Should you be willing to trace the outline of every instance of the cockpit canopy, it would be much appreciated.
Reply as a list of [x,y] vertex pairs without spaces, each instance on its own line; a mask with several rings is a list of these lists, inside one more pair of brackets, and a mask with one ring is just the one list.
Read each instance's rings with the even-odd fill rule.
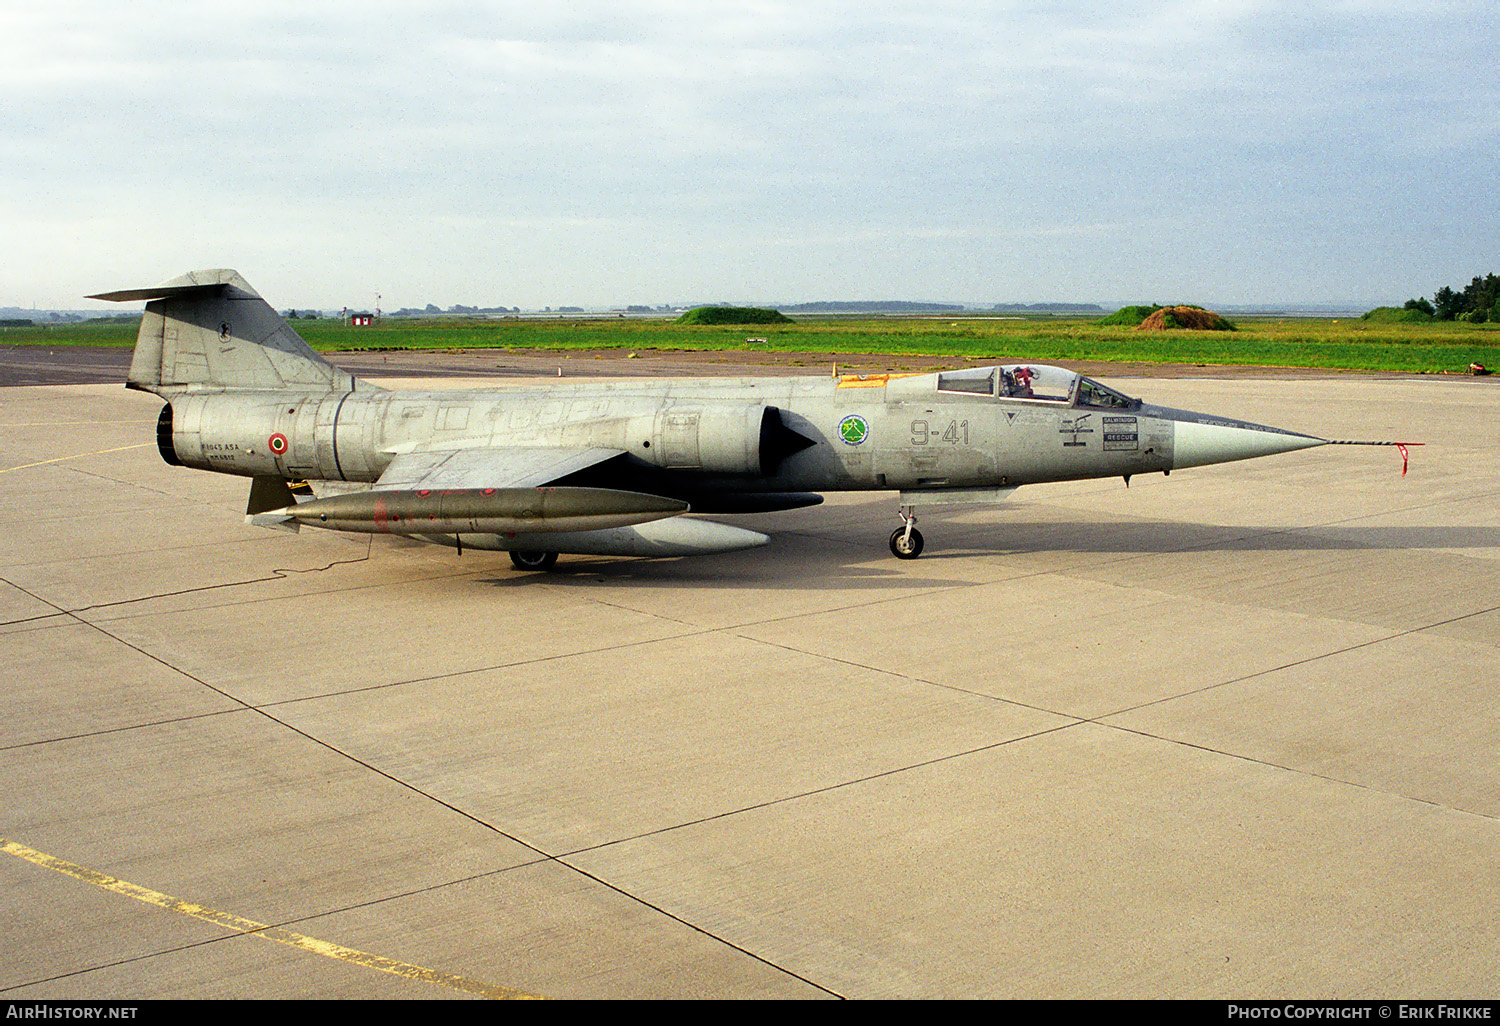
[[938,392],[963,393],[991,396],[1002,399],[1033,400],[1107,409],[1127,409],[1139,406],[1140,401],[1067,369],[1053,366],[1028,364],[972,368],[941,372],[937,376]]

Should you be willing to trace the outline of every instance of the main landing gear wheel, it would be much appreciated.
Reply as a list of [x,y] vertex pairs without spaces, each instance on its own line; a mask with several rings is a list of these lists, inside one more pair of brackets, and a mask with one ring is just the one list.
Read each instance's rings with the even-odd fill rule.
[[558,556],[557,552],[519,551],[510,551],[511,560],[516,568],[521,570],[538,571],[550,570],[556,563]]
[[923,550],[924,541],[921,533],[914,526],[909,530],[905,526],[895,529],[889,542],[891,551],[899,559],[916,559]]

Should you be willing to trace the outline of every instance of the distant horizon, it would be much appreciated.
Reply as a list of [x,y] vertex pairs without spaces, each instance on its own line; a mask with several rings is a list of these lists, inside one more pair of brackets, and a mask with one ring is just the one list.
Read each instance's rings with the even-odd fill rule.
[[[632,311],[634,316],[651,316],[661,309],[680,310],[720,305],[761,307],[786,311],[798,306],[837,305],[887,305],[900,304],[960,307],[954,314],[1005,313],[996,307],[1027,307],[1044,314],[1048,307],[1096,306],[1102,316],[1126,306],[1156,303],[1160,299],[1119,301],[1077,300],[1027,301],[1011,300],[988,303],[939,300],[871,299],[849,300],[824,300],[780,303],[762,300],[671,302],[633,302],[596,305],[561,303],[519,308],[521,314],[625,312],[628,307],[650,307],[650,311]],[[1303,313],[1313,316],[1359,315],[1381,306],[1400,306],[1406,299],[1361,302],[1328,299],[1246,303],[1206,303],[1198,299],[1172,300],[1161,305],[1198,304],[1215,311],[1244,314]],[[145,303],[123,303],[97,307],[26,307],[0,304],[0,318],[57,315],[80,315],[85,319],[139,314]],[[335,314],[344,309],[354,312],[373,312],[372,304],[300,305],[281,304],[273,297],[263,297],[280,313],[290,310]],[[434,315],[463,316],[468,314],[449,310],[456,305],[499,311],[499,304],[486,304],[476,301],[445,305]],[[399,310],[423,310],[409,303],[398,307],[381,307],[382,316],[396,316]],[[841,312],[802,312],[809,316],[842,316]],[[913,312],[919,316],[942,316],[943,310]],[[1072,311],[1078,316],[1089,316],[1091,311]]]

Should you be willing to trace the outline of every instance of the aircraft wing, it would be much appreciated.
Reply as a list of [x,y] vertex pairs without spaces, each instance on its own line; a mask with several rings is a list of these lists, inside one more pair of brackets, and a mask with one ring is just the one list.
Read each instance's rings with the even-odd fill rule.
[[261,508],[290,497],[284,481],[261,489],[267,493],[258,497],[254,486],[248,511],[252,524],[293,529],[303,525],[359,532],[411,535],[543,535],[599,531],[639,525],[688,512],[690,505],[686,500],[617,489],[552,484],[562,477],[625,454],[623,450],[610,448],[487,447],[398,453],[371,489],[330,494],[261,512]]
[[609,448],[488,447],[399,453],[373,487],[380,491],[400,491],[424,489],[483,489],[540,487],[571,474],[622,455],[624,450]]

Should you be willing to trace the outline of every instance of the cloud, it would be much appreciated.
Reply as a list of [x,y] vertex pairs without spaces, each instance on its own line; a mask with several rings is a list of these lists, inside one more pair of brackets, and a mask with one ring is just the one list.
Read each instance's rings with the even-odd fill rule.
[[[1147,4],[887,3],[272,3],[232,9],[145,0],[129,12],[88,2],[0,13],[0,144],[4,144],[1,296],[38,296],[58,306],[124,276],[166,279],[197,263],[237,264],[259,284],[269,271],[302,290],[286,302],[325,304],[377,277],[402,306],[428,301],[402,292],[404,279],[453,289],[509,276],[509,303],[557,305],[548,282],[567,283],[574,302],[614,302],[613,288],[655,301],[698,288],[785,289],[785,298],[830,298],[827,288],[902,288],[912,293],[1025,299],[1036,281],[1080,279],[1115,295],[1198,272],[1202,258],[1133,239],[1154,224],[1198,226],[1208,238],[1252,240],[1244,280],[1273,291],[1288,254],[1305,254],[1314,274],[1282,285],[1310,297],[1350,283],[1315,271],[1328,239],[1372,255],[1370,293],[1405,290],[1415,269],[1489,259],[1461,230],[1415,255],[1390,224],[1456,225],[1495,214],[1485,186],[1500,120],[1492,101],[1500,74],[1489,53],[1500,15],[1479,2],[1438,6],[1185,1]],[[775,272],[744,258],[745,244],[775,246]],[[1126,268],[1109,250],[1139,253],[1145,262]]]

